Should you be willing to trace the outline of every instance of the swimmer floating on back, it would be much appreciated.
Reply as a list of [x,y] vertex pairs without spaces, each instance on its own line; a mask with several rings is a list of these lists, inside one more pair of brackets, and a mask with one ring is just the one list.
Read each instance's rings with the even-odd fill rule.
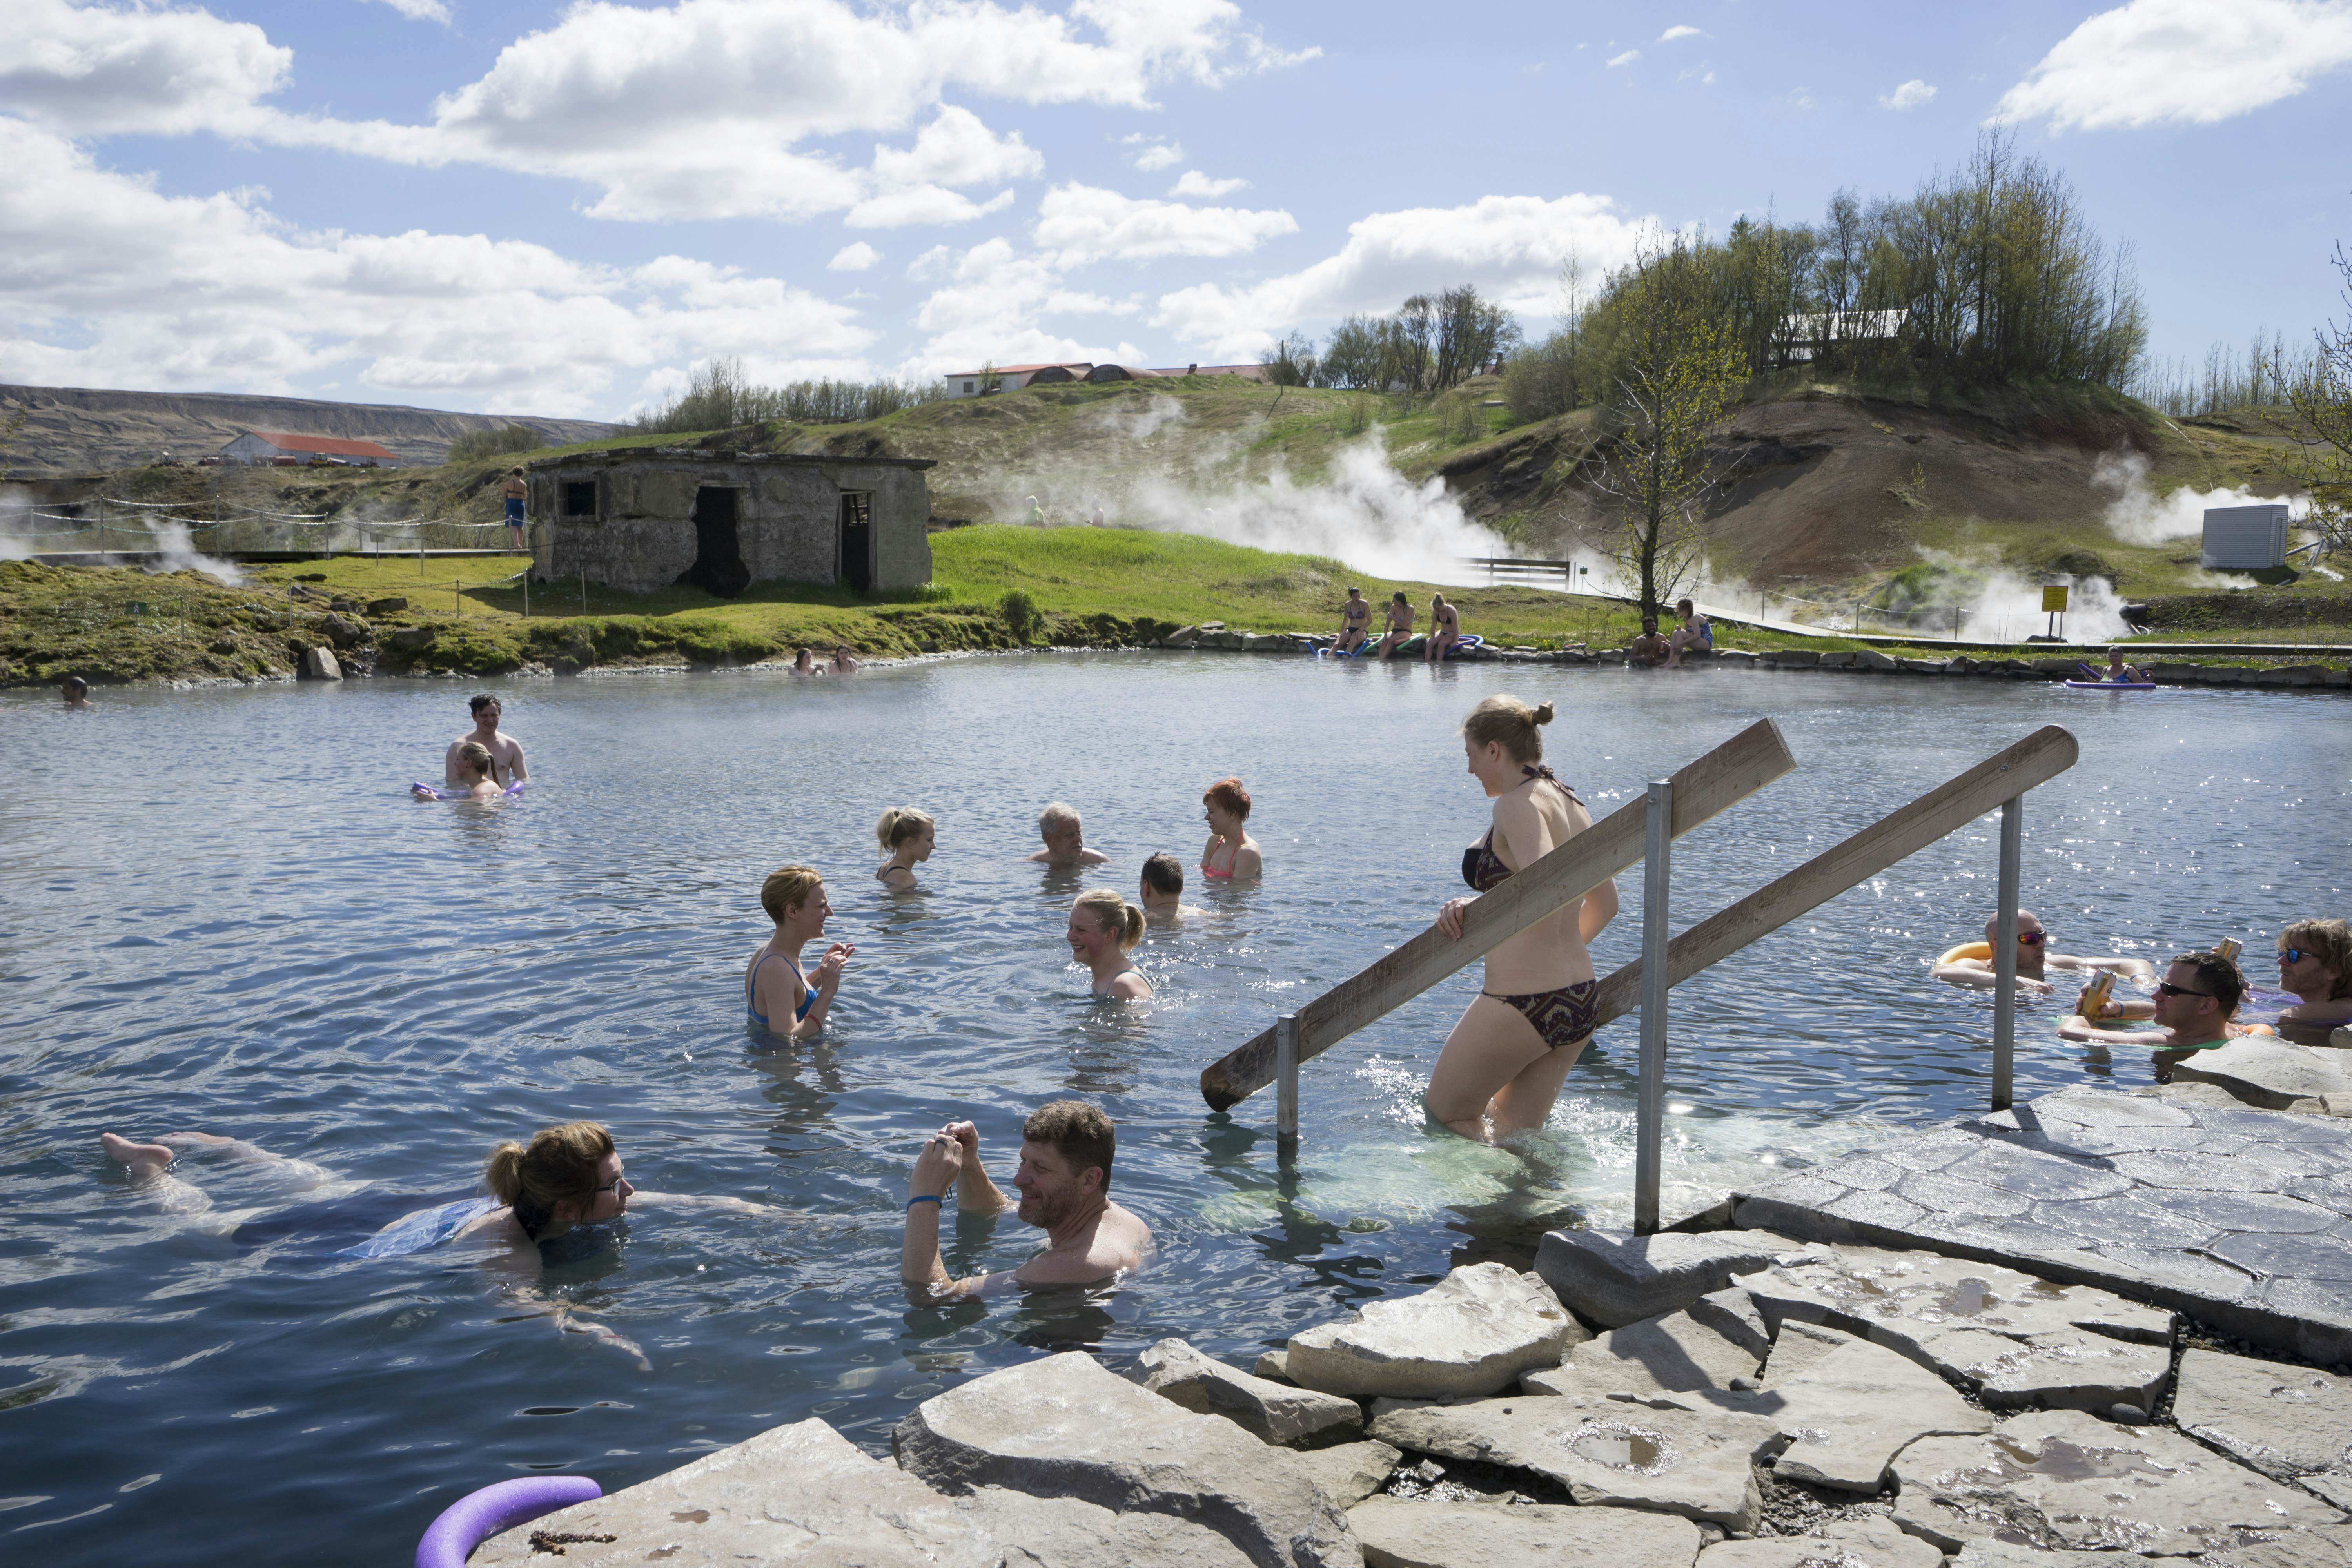
[[[2044,978],[2045,967],[2084,972],[2109,971],[2122,977],[2143,980],[2154,977],[2154,965],[2137,958],[2101,958],[2062,953],[2051,951],[2046,930],[2031,910],[2018,910],[2017,976],[2020,984],[2045,992],[2053,988]],[[1963,944],[1944,953],[1931,971],[1931,979],[1955,984],[1982,988],[1994,986],[1997,980],[1992,949],[1997,938],[1998,916],[1987,920],[1985,942]]]
[[[1587,945],[1618,911],[1614,881],[1607,881],[1499,944],[1486,957],[1484,986],[1449,1034],[1423,1099],[1431,1117],[1467,1137],[1488,1142],[1544,1124],[1564,1079],[1596,1026],[1597,986]],[[1488,834],[1463,857],[1463,879],[1481,895],[1591,826],[1581,802],[1543,765],[1539,727],[1554,718],[1550,703],[1532,709],[1516,698],[1499,695],[1484,700],[1462,726],[1468,771],[1495,803]],[[1462,935],[1464,910],[1475,900],[1456,898],[1442,905],[1435,924],[1451,939]]]
[[1204,816],[1210,833],[1199,867],[1203,876],[1213,880],[1247,881],[1258,879],[1263,874],[1262,855],[1257,842],[1247,834],[1244,826],[1252,807],[1251,798],[1237,776],[1229,776],[1212,784],[1203,794]]
[[911,806],[886,808],[877,826],[877,837],[887,858],[875,873],[876,878],[895,890],[913,890],[919,884],[912,867],[929,858],[936,846],[936,826],[933,817]]
[[800,960],[806,943],[821,938],[831,910],[820,875],[809,867],[795,864],[782,867],[763,880],[760,903],[774,923],[774,933],[754,954],[745,978],[747,1009],[751,1021],[776,1035],[797,1040],[812,1038],[823,1030],[845,966],[856,950],[853,942],[833,942],[813,969],[803,972]]
[[1095,889],[1082,894],[1073,902],[1066,932],[1075,960],[1090,969],[1094,994],[1106,999],[1130,1000],[1150,997],[1153,988],[1127,955],[1137,944],[1146,930],[1144,911],[1108,889]]

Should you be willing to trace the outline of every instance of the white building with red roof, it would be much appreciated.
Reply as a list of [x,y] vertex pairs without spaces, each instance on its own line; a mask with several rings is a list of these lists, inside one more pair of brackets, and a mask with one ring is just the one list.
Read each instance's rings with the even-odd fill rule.
[[222,449],[219,458],[227,462],[266,465],[280,462],[302,463],[316,460],[328,460],[351,466],[386,467],[398,465],[397,455],[373,442],[250,428]]
[[991,391],[1012,391],[1026,385],[1086,380],[1094,367],[1091,362],[1066,362],[1062,363],[994,366],[980,371],[955,373],[945,378],[949,398],[973,397]]

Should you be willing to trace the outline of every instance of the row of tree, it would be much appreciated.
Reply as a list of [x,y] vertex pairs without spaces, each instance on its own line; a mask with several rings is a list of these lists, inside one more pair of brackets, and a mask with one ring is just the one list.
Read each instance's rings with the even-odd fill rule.
[[1475,286],[1464,285],[1433,296],[1416,293],[1388,316],[1350,315],[1341,321],[1319,353],[1313,338],[1296,332],[1283,333],[1265,359],[1270,380],[1279,384],[1402,392],[1416,395],[1445,391],[1506,356],[1521,342],[1520,327],[1498,303],[1481,297]]
[[721,356],[692,368],[686,390],[670,399],[635,416],[635,427],[649,433],[710,431],[778,420],[800,424],[860,423],[947,395],[943,382],[803,380],[774,386],[754,384],[746,376],[740,357]]

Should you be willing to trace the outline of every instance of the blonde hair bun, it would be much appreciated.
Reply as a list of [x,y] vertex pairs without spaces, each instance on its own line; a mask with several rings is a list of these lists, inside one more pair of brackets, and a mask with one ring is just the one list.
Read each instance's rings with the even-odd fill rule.
[[1549,701],[1545,701],[1533,710],[1529,717],[1533,723],[1539,726],[1548,724],[1552,721],[1555,716],[1554,705]]

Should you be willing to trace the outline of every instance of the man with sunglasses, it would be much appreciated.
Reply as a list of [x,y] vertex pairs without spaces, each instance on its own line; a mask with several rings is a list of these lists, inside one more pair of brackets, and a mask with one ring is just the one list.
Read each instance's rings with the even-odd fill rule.
[[2233,961],[2213,951],[2202,951],[2176,957],[2156,988],[2151,1028],[2099,1027],[2078,1015],[2068,1017],[2057,1029],[2062,1038],[2115,1044],[2143,1044],[2154,1047],[2152,1060],[2158,1081],[2168,1079],[2172,1067],[2194,1052],[2229,1045],[2236,1029],[2231,1021],[2246,990],[2244,977]]
[[[2047,931],[2031,911],[2018,910],[2017,974],[2020,984],[2048,992],[2053,987],[2044,979],[2045,968],[2078,971],[2110,971],[2124,978],[2147,979],[2154,974],[2154,966],[2142,959],[2081,956],[2051,952]],[[1981,988],[1992,988],[1997,979],[1993,956],[1947,956],[1931,971],[1931,978],[1951,984]],[[1997,915],[1985,922],[1986,946],[1992,949],[1998,942]]]

